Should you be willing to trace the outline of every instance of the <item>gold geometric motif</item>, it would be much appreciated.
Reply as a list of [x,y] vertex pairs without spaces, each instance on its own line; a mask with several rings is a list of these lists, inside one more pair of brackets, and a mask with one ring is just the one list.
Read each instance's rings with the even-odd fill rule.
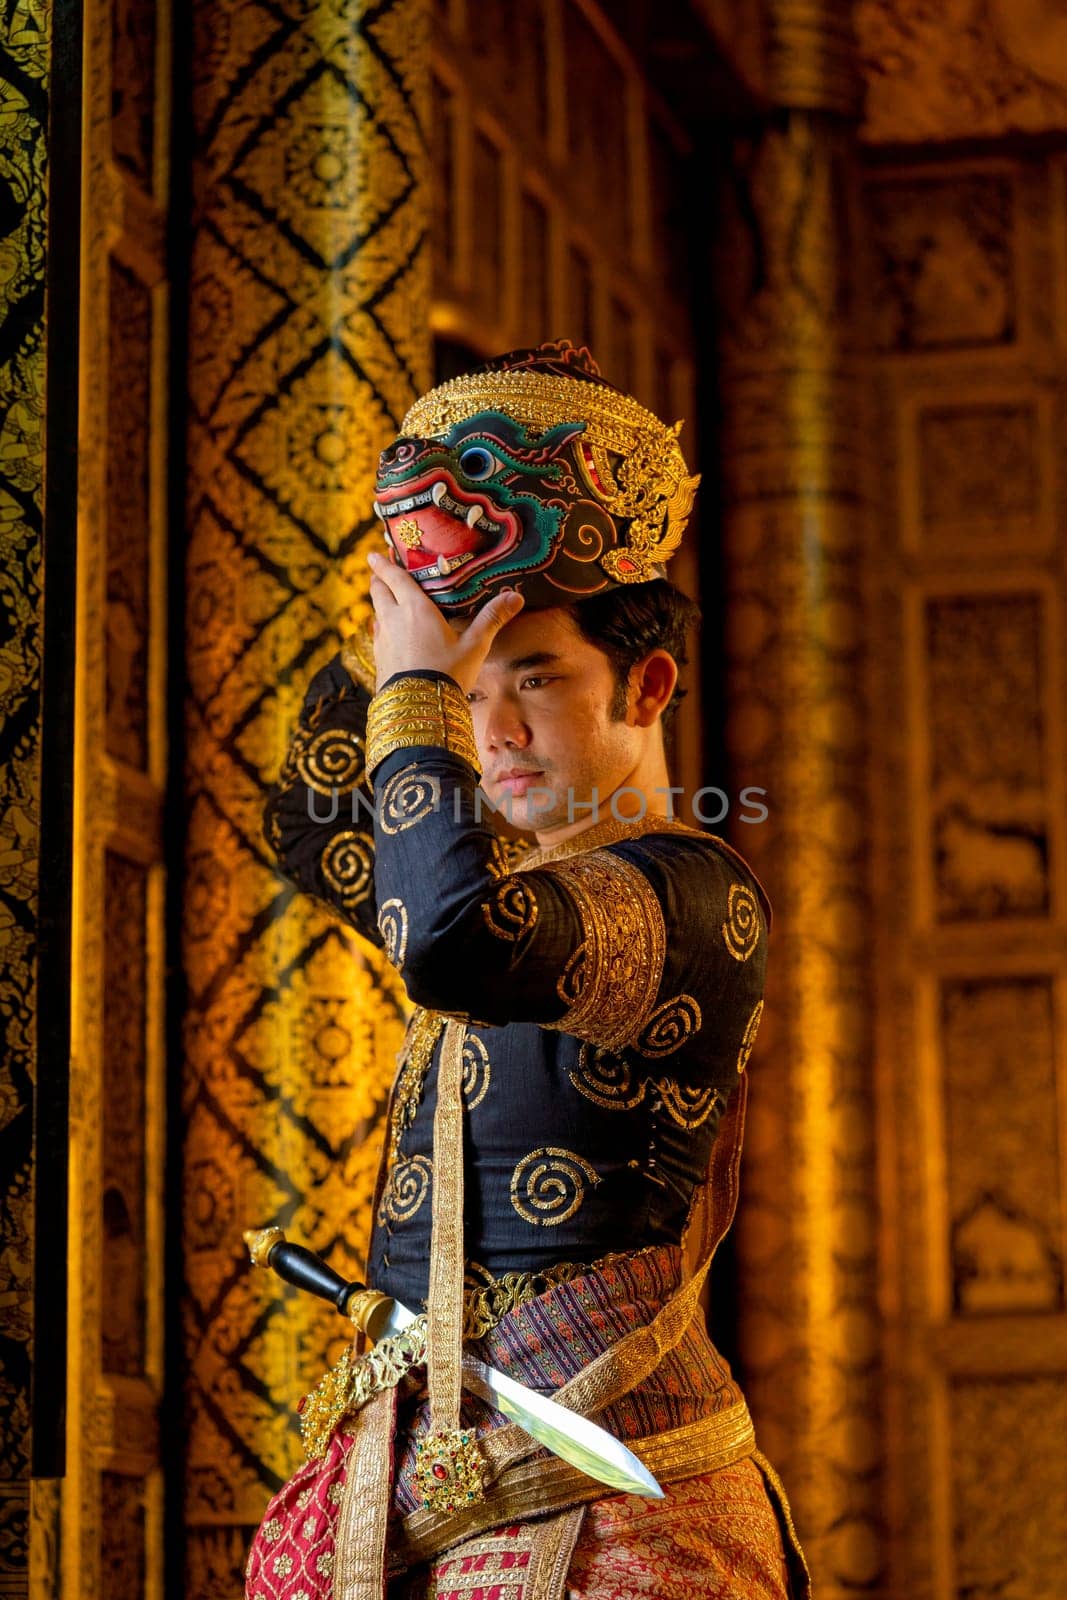
[[463,1071],[462,1090],[464,1109],[469,1112],[479,1105],[484,1098],[490,1085],[491,1070],[488,1050],[479,1035],[468,1032],[464,1044],[462,1058]]
[[755,897],[749,889],[737,882],[730,885],[728,900],[727,921],[722,924],[722,933],[727,950],[737,961],[744,962],[752,955],[758,943],[760,932],[759,913]]
[[379,823],[387,835],[395,835],[414,825],[436,809],[440,802],[440,783],[435,775],[419,774],[414,764],[398,772],[389,780],[382,795],[379,808]]
[[507,941],[515,942],[533,928],[537,921],[538,905],[533,890],[526,883],[509,877],[498,885],[490,901],[482,902],[481,909],[487,927],[494,936]]
[[420,1209],[430,1189],[432,1178],[432,1163],[429,1158],[419,1155],[397,1164],[389,1174],[379,1207],[378,1223],[402,1223],[411,1219]]
[[333,836],[320,858],[321,870],[326,881],[338,896],[342,906],[349,909],[369,898],[373,887],[373,853],[365,837],[354,831],[347,830]]
[[739,1074],[744,1072],[754,1045],[763,1011],[764,1002],[761,998],[757,1003],[747,1023],[741,1044],[737,1061],[737,1070]]
[[589,1163],[575,1153],[557,1147],[545,1147],[531,1152],[516,1165],[510,1184],[512,1206],[524,1220],[536,1226],[557,1226],[572,1217],[584,1202],[587,1185],[596,1186],[602,1179]]
[[485,864],[487,872],[495,881],[510,875],[511,867],[503,841],[497,836],[492,839],[490,846],[490,854]]
[[382,936],[385,953],[391,964],[399,969],[405,961],[408,932],[408,913],[403,901],[398,897],[392,897],[384,902],[380,908],[377,921],[378,929]]
[[322,795],[351,792],[364,774],[362,742],[354,732],[344,729],[325,729],[297,751],[296,765],[300,778],[315,792]]
[[682,1047],[702,1026],[701,1010],[695,998],[687,994],[681,994],[660,1004],[651,1015],[637,1042],[636,1048],[643,1055],[649,1057],[667,1056]]
[[570,1006],[563,1019],[542,1025],[614,1050],[636,1039],[650,1018],[661,980],[666,949],[666,935],[661,904],[644,872],[606,850],[595,850],[543,868],[568,892],[575,904],[585,937],[580,964],[573,955],[557,986],[557,994]]

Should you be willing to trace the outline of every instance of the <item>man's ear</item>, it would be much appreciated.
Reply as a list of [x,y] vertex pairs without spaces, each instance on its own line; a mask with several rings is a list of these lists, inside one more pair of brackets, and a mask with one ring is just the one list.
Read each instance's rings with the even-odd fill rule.
[[631,714],[635,725],[644,727],[653,725],[663,713],[671,698],[678,680],[678,668],[673,658],[666,650],[656,649],[633,667],[631,674]]

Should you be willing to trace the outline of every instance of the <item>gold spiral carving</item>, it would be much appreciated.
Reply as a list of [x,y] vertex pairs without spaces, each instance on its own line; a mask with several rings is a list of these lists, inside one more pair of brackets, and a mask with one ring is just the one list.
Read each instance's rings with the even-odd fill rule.
[[538,918],[538,905],[532,887],[517,879],[510,878],[501,882],[490,899],[482,903],[482,914],[489,931],[498,938],[512,942],[516,941],[533,928]]
[[395,835],[413,826],[440,805],[440,783],[435,775],[419,773],[412,766],[394,775],[387,784],[381,798],[379,810],[380,825],[386,834]]
[[363,835],[350,829],[333,836],[321,858],[321,869],[324,877],[344,907],[350,908],[368,899],[373,889],[373,860],[371,848]]
[[405,1223],[416,1215],[424,1203],[432,1182],[432,1163],[427,1157],[420,1155],[398,1163],[390,1172],[381,1200],[378,1213],[378,1223]]
[[760,923],[758,907],[755,897],[751,891],[739,883],[732,883],[729,890],[726,921],[722,925],[722,934],[727,949],[731,956],[741,962],[748,960],[757,947],[760,934]]
[[603,1048],[582,1044],[578,1052],[577,1069],[569,1073],[570,1082],[585,1098],[600,1106],[615,1110],[631,1109],[641,1103],[645,1096],[647,1084],[644,1079],[635,1085],[632,1067],[623,1057]]
[[588,1188],[598,1185],[601,1180],[594,1168],[583,1158],[565,1149],[554,1147],[544,1147],[531,1152],[518,1163],[512,1175],[510,1193],[513,1207],[524,1220],[535,1226],[557,1226],[572,1217],[582,1205]]
[[761,998],[757,1003],[748,1020],[741,1043],[737,1060],[737,1071],[739,1075],[744,1072],[753,1048],[757,1034],[764,1007],[764,1002]]
[[399,969],[403,966],[406,955],[409,922],[407,909],[402,899],[398,897],[392,897],[384,902],[380,908],[377,921],[378,929],[382,936],[386,957],[393,966]]
[[673,1054],[699,1031],[702,1025],[702,1016],[699,1004],[693,996],[682,993],[660,1004],[651,1014],[637,1042],[636,1048],[643,1056],[657,1058]]
[[363,743],[354,732],[339,728],[324,729],[298,750],[296,761],[299,777],[315,792],[322,795],[350,792],[364,776]]
[[491,1070],[488,1050],[483,1040],[476,1034],[468,1032],[464,1044],[462,1055],[462,1092],[464,1108],[469,1112],[478,1106],[484,1098],[490,1086]]

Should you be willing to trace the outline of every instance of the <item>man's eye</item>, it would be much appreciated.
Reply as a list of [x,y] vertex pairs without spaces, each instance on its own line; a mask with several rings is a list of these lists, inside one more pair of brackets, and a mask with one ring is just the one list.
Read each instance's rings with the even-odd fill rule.
[[555,680],[552,677],[544,675],[534,675],[526,677],[523,681],[523,687],[532,684],[536,685],[539,684],[543,685]]

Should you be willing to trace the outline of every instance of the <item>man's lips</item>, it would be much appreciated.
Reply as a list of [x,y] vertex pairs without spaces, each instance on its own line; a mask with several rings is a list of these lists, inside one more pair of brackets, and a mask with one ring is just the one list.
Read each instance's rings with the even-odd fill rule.
[[544,775],[541,770],[512,769],[497,775],[493,782],[503,788],[508,788],[513,794],[524,795],[537,779]]

